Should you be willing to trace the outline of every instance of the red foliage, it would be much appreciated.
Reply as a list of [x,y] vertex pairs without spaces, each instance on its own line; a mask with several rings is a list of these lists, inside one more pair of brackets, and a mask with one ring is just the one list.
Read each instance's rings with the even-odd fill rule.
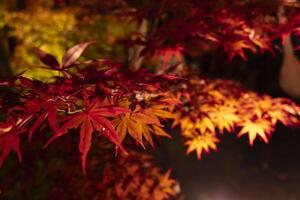
[[[235,1],[221,0],[213,1],[175,0],[149,1],[144,5],[135,4],[130,1],[116,1],[105,3],[95,0],[99,8],[103,3],[108,10],[121,9],[122,15],[130,18],[139,25],[145,19],[151,28],[145,34],[137,33],[126,41],[129,48],[141,47],[138,57],[145,59],[158,56],[160,63],[153,74],[143,67],[133,70],[126,63],[119,63],[106,59],[78,61],[78,59],[92,42],[80,43],[67,50],[60,62],[52,55],[34,47],[33,51],[44,65],[45,68],[59,72],[52,82],[43,82],[26,78],[19,74],[14,77],[0,81],[0,86],[15,90],[17,95],[15,104],[7,104],[7,98],[3,96],[0,100],[0,111],[4,113],[7,120],[0,124],[0,146],[1,150],[0,167],[11,151],[15,151],[21,161],[19,135],[28,133],[29,141],[38,133],[50,131],[52,135],[45,146],[49,145],[52,141],[69,133],[73,130],[79,132],[79,152],[81,157],[83,173],[86,173],[86,159],[96,134],[107,139],[119,150],[126,153],[125,139],[128,134],[140,146],[146,148],[145,139],[151,146],[155,146],[152,136],[171,138],[171,134],[166,133],[164,129],[164,120],[174,120],[173,125],[179,125],[187,146],[187,154],[195,150],[199,159],[204,152],[217,149],[216,143],[220,142],[216,135],[226,132],[236,132],[238,137],[247,134],[251,146],[257,137],[267,142],[278,121],[286,125],[299,125],[300,108],[291,101],[281,98],[273,98],[244,90],[240,85],[230,81],[205,79],[192,73],[185,65],[184,57],[189,39],[198,39],[202,42],[208,42],[223,49],[231,60],[237,55],[246,60],[249,51],[255,54],[267,51],[273,52],[274,47],[272,43],[274,39],[282,38],[294,31],[299,32],[299,8],[284,1],[274,3],[259,1]],[[176,183],[169,178],[170,172],[162,175],[158,169],[149,164],[147,156],[133,154],[126,158],[122,157],[111,166],[109,161],[104,169],[103,179],[98,188],[104,189],[109,198],[124,199],[167,199],[176,195],[171,188]],[[297,11],[287,14],[287,20],[281,22],[276,16],[278,8],[288,6]],[[112,169],[122,167],[127,163],[131,163],[128,168],[118,171],[117,181]],[[95,11],[86,1],[73,1],[86,8]],[[141,197],[137,197],[133,190],[141,190]],[[120,180],[119,183],[110,188],[111,184]],[[59,5],[63,5],[63,1],[57,1]],[[142,165],[141,170],[136,164]],[[129,177],[131,182],[127,185]]]

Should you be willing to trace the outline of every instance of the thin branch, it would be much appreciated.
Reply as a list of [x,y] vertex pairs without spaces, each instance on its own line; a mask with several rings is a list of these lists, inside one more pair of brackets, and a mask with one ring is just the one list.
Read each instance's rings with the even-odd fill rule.
[[[137,71],[140,67],[144,58],[145,57],[141,56],[141,53],[144,48],[144,46],[142,45],[137,45],[131,49],[129,49],[129,61],[130,67],[133,71]],[[148,31],[148,21],[145,19],[143,19],[140,25],[138,30],[138,34],[141,36],[146,36],[146,35]]]

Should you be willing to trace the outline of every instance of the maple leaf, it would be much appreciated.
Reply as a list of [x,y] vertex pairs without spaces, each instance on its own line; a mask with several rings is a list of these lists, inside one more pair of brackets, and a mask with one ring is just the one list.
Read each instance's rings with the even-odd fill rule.
[[56,105],[51,105],[46,108],[46,111],[42,112],[37,118],[35,122],[32,126],[29,131],[29,141],[31,141],[33,135],[36,129],[44,122],[46,118],[48,118],[48,122],[52,130],[56,132],[57,130],[56,120],[57,118],[57,109]]
[[194,151],[196,151],[197,157],[200,160],[203,152],[209,153],[210,151],[210,149],[215,150],[217,150],[216,142],[217,144],[219,141],[214,134],[207,132],[206,132],[199,135],[189,138],[188,139],[185,144],[185,145],[189,147],[187,148],[186,153],[189,154]]
[[7,157],[9,155],[10,151],[14,151],[17,153],[19,161],[20,161],[21,163],[22,159],[20,151],[19,143],[20,143],[18,135],[15,133],[7,133],[5,134],[1,134],[0,139],[0,147],[2,150],[0,158],[0,167],[1,167],[4,161]]
[[180,124],[181,130],[182,130],[182,134],[186,135],[184,136],[189,136],[193,135],[194,127],[195,127],[194,124],[189,117],[183,117],[179,114],[177,114],[175,120],[173,122],[172,127],[174,127],[178,124]]
[[180,45],[176,45],[175,47],[171,47],[165,48],[159,51],[158,54],[162,56],[162,66],[165,67],[168,65],[169,65],[173,58],[176,58],[176,62],[178,63],[183,62],[183,57],[182,53],[184,50],[184,48]]
[[160,200],[168,199],[168,198],[176,196],[176,192],[173,187],[176,185],[176,181],[170,178],[171,172],[171,170],[168,170],[167,172],[160,177],[159,184],[154,190],[153,193],[153,199]]
[[248,134],[249,141],[251,146],[254,144],[254,141],[256,137],[260,137],[265,143],[268,143],[268,137],[270,133],[271,132],[273,131],[273,127],[268,120],[260,119],[258,120],[252,121],[248,120],[238,124],[240,125],[238,126],[242,127],[239,133],[238,132],[238,137],[240,137],[243,135]]
[[84,92],[84,109],[82,112],[71,115],[66,117],[66,121],[56,132],[49,140],[45,146],[46,147],[55,139],[67,133],[69,129],[78,128],[80,125],[80,134],[79,151],[81,155],[83,173],[86,174],[86,158],[89,151],[91,145],[92,135],[93,131],[97,131],[101,133],[119,148],[124,152],[126,152],[122,146],[120,139],[118,135],[115,131],[110,121],[105,117],[113,117],[119,115],[128,111],[128,110],[120,107],[110,106],[101,106],[101,102],[98,98],[94,98],[90,104],[86,92]]
[[[246,92],[239,101],[239,103],[243,108],[238,111],[241,119],[239,123],[242,128],[244,124],[248,124],[247,126],[249,130],[253,129],[253,132],[251,132],[251,136],[250,143],[252,145],[254,140],[257,135],[261,137],[264,142],[268,142],[267,136],[270,136],[270,132],[272,132],[276,123],[280,122],[286,125],[297,125],[299,122],[299,112],[298,114],[299,107],[291,102],[283,98],[273,98],[267,95],[260,96],[252,92]],[[254,122],[250,121],[255,118]],[[254,132],[257,131],[257,134]],[[252,124],[255,122],[256,124]]]
[[271,122],[274,126],[278,121],[287,126],[290,125],[295,125],[300,122],[299,121],[297,115],[298,117],[300,113],[298,112],[300,111],[299,106],[296,105],[290,101],[286,99],[282,98],[276,98],[272,100],[272,104],[266,111],[267,115],[271,118]]
[[102,178],[98,185],[98,187],[103,195],[103,199],[107,199],[111,200],[116,199],[125,199],[152,200],[152,199],[159,200],[164,200],[171,199],[178,195],[180,191],[178,182],[171,178],[170,179],[171,169],[164,173],[162,173],[160,169],[153,165],[151,158],[149,155],[136,152],[130,151],[127,157],[118,157],[118,159],[114,159],[106,160]]
[[88,46],[95,42],[93,41],[88,41],[90,42],[86,42],[78,44],[68,49],[64,55],[60,65],[59,63],[53,55],[49,54],[38,48],[33,48],[33,51],[38,57],[42,63],[50,67],[45,69],[49,69],[59,71],[63,73],[66,77],[70,77],[70,76],[67,71],[68,68],[72,67],[77,64],[76,62],[77,60]]
[[[151,133],[159,136],[172,137],[164,131],[161,127],[163,126],[160,122],[159,118],[166,119],[170,118],[174,118],[174,115],[170,112],[164,109],[167,107],[164,105],[153,105],[142,110],[139,106],[133,111],[129,113],[126,113],[113,120],[114,125],[118,134],[119,134],[121,141],[125,138],[127,132],[133,138],[143,147],[145,148],[143,141],[144,137],[148,143],[149,142],[151,146],[154,146],[153,139],[152,141]],[[129,105],[127,102],[127,108]]]
[[247,60],[247,58],[245,54],[245,49],[251,50],[251,51],[255,53],[257,50],[255,46],[249,42],[245,40],[239,40],[225,45],[224,43],[224,48],[229,54],[229,60],[231,60],[237,55],[239,55],[242,59]]
[[206,133],[204,132],[208,131],[212,133],[215,133],[215,127],[211,119],[207,117],[203,117],[201,118],[196,120],[195,124],[194,125],[196,130],[197,128],[200,132],[201,133]]
[[[196,150],[198,142],[189,138],[196,138],[200,135],[207,132],[211,134],[219,133],[223,133],[224,130],[233,131],[235,127],[242,127],[237,137],[248,134],[250,145],[252,145],[256,137],[261,138],[264,142],[268,142],[268,138],[273,130],[277,122],[281,122],[285,125],[299,125],[299,107],[291,102],[283,98],[273,98],[267,95],[260,95],[254,92],[249,91],[245,91],[238,85],[225,80],[213,80],[193,78],[189,80],[188,85],[178,92],[179,99],[185,99],[187,107],[176,107],[176,117],[172,126],[179,124],[181,129],[181,133],[188,141],[190,145],[190,150]],[[198,152],[204,151],[199,147]]]
[[0,168],[3,164],[3,163],[11,151],[17,152],[16,153],[20,162],[22,161],[22,157],[20,151],[20,142],[18,134],[19,134],[25,131],[24,129],[20,128],[17,127],[17,123],[21,123],[21,119],[19,122],[15,122],[12,118],[8,118],[6,122],[7,123],[0,123],[0,147],[1,151],[0,162]]
[[231,131],[236,123],[240,121],[240,119],[236,112],[237,112],[236,109],[228,106],[217,105],[219,106],[214,106],[215,109],[214,109],[210,112],[208,114],[211,119],[216,127],[219,129],[220,133],[223,133],[224,130]]

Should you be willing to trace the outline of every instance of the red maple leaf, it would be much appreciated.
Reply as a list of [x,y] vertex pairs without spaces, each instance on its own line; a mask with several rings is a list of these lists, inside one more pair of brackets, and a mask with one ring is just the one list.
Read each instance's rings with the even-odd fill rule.
[[[23,128],[17,127],[17,123],[11,118],[7,118],[9,119],[4,123],[0,123],[0,147],[1,151],[0,160],[0,168],[11,151],[15,151],[17,153],[19,161],[20,161],[21,163],[22,159],[20,151],[20,141],[18,135],[19,134],[25,131],[24,130]],[[20,123],[23,120],[19,120]]]
[[33,51],[37,56],[43,64],[47,65],[46,69],[55,70],[63,73],[66,77],[70,77],[70,76],[67,71],[67,69],[79,64],[78,63],[77,60],[85,50],[88,46],[95,42],[91,41],[88,41],[90,42],[86,42],[78,44],[68,49],[64,55],[60,64],[54,56],[45,52],[38,48],[33,48]]
[[106,117],[111,117],[127,112],[128,110],[124,108],[113,106],[102,106],[100,98],[94,98],[91,103],[88,99],[88,96],[86,92],[84,92],[84,108],[82,112],[70,115],[71,116],[66,117],[65,121],[62,125],[50,139],[45,146],[46,147],[55,139],[63,135],[67,134],[69,129],[78,128],[80,125],[80,132],[79,151],[81,155],[82,164],[82,168],[84,175],[86,172],[86,158],[88,153],[91,146],[92,135],[94,131],[96,131],[102,134],[118,147],[121,150],[126,153],[125,149],[122,146],[120,139],[118,135],[114,129],[111,123]]
[[33,134],[38,127],[44,122],[47,117],[50,128],[54,131],[58,130],[57,129],[56,124],[57,113],[57,109],[56,105],[50,105],[43,113],[38,116],[35,122],[32,126],[29,131],[29,141],[31,141]]

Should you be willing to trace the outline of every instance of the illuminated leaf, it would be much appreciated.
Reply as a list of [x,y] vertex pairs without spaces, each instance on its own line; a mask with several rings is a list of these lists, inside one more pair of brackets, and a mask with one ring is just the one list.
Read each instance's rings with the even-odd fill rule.
[[270,132],[273,131],[273,127],[272,126],[268,121],[264,120],[257,120],[253,122],[249,120],[247,121],[243,122],[238,125],[242,127],[238,135],[238,137],[241,137],[243,135],[248,134],[249,142],[251,146],[254,144],[254,140],[258,137],[262,139],[265,143],[268,143],[268,137]]
[[217,150],[216,142],[217,144],[219,141],[214,135],[208,132],[205,133],[200,135],[198,135],[192,138],[188,138],[188,139],[185,144],[187,147],[186,153],[189,154],[194,151],[196,151],[197,157],[199,159],[201,159],[201,157],[204,152],[209,153],[211,149],[213,150]]
[[[153,142],[151,134],[158,135],[156,136],[170,137],[170,135],[165,132],[161,127],[163,127],[159,119],[167,119],[174,118],[175,115],[167,110],[168,106],[164,105],[153,104],[146,108],[142,109],[138,107],[132,112],[123,114],[119,116],[113,120],[113,124],[119,136],[123,140],[127,133],[143,147],[145,148],[143,142],[143,138],[153,146]],[[123,102],[121,105],[129,107],[129,104]]]

